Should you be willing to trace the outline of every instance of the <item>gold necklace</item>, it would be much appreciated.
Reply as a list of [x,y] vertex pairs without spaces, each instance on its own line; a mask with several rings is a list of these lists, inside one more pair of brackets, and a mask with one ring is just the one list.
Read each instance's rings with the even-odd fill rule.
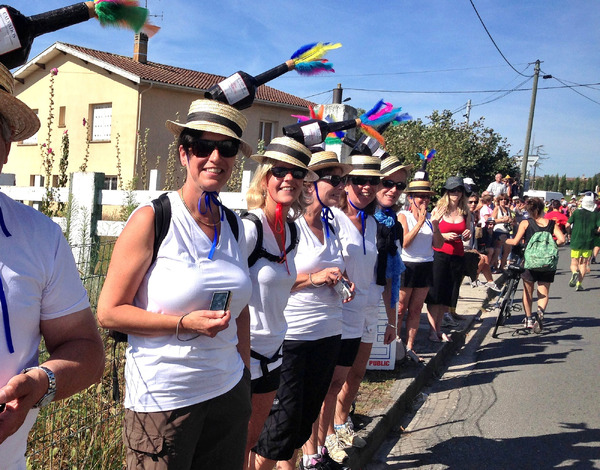
[[199,223],[209,227],[215,228],[216,227],[220,224],[220,219],[217,223],[213,223],[211,224],[203,221],[198,217],[196,217],[188,206],[184,199],[183,194],[183,188],[181,188],[179,192],[180,198],[188,212],[189,212],[193,219]]

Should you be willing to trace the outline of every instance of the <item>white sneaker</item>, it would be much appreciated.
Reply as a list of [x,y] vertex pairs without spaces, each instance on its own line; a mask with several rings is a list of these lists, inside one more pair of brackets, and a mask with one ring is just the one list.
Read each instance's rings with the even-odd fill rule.
[[492,281],[490,281],[485,284],[484,283],[484,287],[488,288],[496,292],[500,292],[502,290]]
[[327,450],[327,453],[331,459],[339,464],[341,464],[348,456],[344,449],[345,445],[339,440],[337,434],[332,434],[327,436],[325,442],[325,446]]
[[354,447],[361,448],[365,447],[367,443],[362,437],[358,436],[352,428],[346,423],[340,428],[336,429],[336,435],[338,440],[340,444],[346,448],[349,447]]
[[442,323],[442,327],[455,327],[459,325],[457,321],[453,318],[449,312],[445,312],[443,318]]

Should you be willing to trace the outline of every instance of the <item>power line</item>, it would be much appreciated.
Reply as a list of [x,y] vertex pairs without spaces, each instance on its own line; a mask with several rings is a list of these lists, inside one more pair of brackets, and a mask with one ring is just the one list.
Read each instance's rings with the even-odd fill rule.
[[600,102],[593,99],[587,96],[575,89],[575,87],[587,86],[582,84],[570,85],[566,84],[564,81],[554,76],[551,77],[566,87],[570,89],[584,98],[592,102],[600,105]]
[[520,91],[519,87],[531,80],[530,76],[523,81],[511,90],[509,90],[505,92],[501,95],[499,96],[484,102],[476,104],[473,104],[472,107],[481,106],[498,100],[510,94],[515,91]]
[[[525,75],[517,70],[508,60],[502,52],[492,37],[481,17],[478,12],[472,0],[469,0],[474,10],[482,25],[488,36],[499,53],[507,64],[517,73],[525,77],[527,75]],[[530,79],[533,76],[529,76]]]

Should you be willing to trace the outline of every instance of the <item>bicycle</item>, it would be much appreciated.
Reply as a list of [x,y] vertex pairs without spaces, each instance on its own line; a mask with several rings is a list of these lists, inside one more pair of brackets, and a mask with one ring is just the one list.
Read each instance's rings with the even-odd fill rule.
[[522,253],[518,253],[512,252],[515,256],[515,262],[506,268],[508,279],[503,288],[496,302],[495,307],[498,306],[499,310],[498,316],[492,333],[492,337],[496,338],[498,327],[503,326],[505,323],[511,316],[512,311],[520,311],[522,307],[520,303],[515,303],[514,299],[519,283],[521,276],[524,271]]

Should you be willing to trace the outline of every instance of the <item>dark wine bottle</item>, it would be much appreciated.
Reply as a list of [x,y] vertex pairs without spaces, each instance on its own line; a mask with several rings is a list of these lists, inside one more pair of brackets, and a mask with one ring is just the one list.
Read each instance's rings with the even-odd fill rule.
[[7,5],[0,5],[0,62],[10,69],[23,65],[27,61],[33,41],[37,36],[58,30],[90,19],[95,16],[94,1],[87,1],[29,17],[25,16],[15,9]]
[[271,80],[280,76],[294,68],[294,61],[290,59],[286,62],[264,72],[256,76],[253,76],[243,71],[238,71],[227,78],[209,88],[205,93],[205,98],[222,102],[230,105],[240,110],[250,107],[254,101],[257,88]]
[[336,132],[357,127],[361,123],[360,119],[356,119],[334,122],[328,122],[320,120],[312,119],[299,123],[283,127],[283,135],[294,139],[308,147],[314,146],[323,142],[329,133]]

